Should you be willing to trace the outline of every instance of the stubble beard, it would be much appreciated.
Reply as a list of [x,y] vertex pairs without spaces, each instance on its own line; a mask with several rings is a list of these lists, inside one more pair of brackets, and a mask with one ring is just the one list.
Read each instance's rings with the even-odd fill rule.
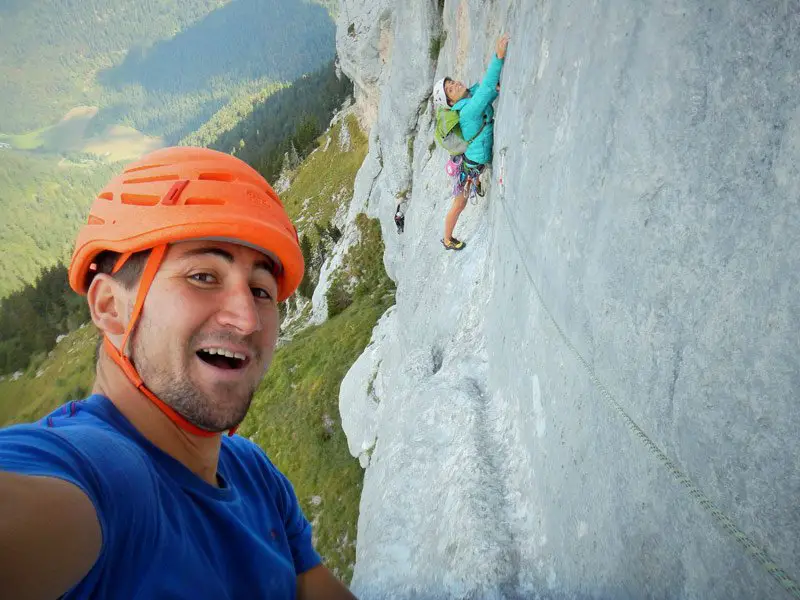
[[[206,431],[217,433],[230,430],[238,426],[244,419],[248,412],[258,385],[258,381],[243,392],[241,383],[225,382],[216,382],[214,386],[215,394],[211,396],[203,391],[190,377],[191,360],[200,360],[192,351],[183,349],[184,358],[178,367],[169,361],[159,362],[148,357],[146,335],[139,335],[144,328],[137,327],[132,336],[131,359],[143,381],[150,391],[191,424]],[[260,360],[260,356],[253,356],[251,360]],[[190,341],[188,348],[196,347]]]

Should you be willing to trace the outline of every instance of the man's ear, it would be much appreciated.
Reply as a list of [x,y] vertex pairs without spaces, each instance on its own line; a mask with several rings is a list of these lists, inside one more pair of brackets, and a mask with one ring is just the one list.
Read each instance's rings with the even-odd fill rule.
[[106,274],[100,273],[94,277],[87,293],[87,299],[92,320],[98,329],[109,337],[120,336],[124,334],[127,324],[127,308],[128,301],[127,292],[122,284]]

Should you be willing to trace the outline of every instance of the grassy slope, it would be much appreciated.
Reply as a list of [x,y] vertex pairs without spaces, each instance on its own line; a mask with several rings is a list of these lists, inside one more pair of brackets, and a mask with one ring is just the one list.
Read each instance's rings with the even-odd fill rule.
[[[363,475],[357,461],[350,456],[338,413],[339,385],[346,372],[367,345],[377,319],[393,302],[393,286],[383,271],[382,262],[368,259],[383,255],[383,245],[374,223],[362,218],[362,243],[353,248],[346,263],[351,275],[359,274],[370,282],[368,293],[357,294],[347,309],[322,325],[306,329],[277,351],[269,372],[256,394],[251,410],[240,431],[264,448],[275,463],[292,481],[304,511],[314,525],[316,546],[328,566],[344,580],[349,581],[355,559],[355,543],[359,501]],[[67,400],[80,396],[91,387],[94,373],[93,353],[96,337],[92,327],[85,327],[66,337],[44,361],[33,365],[16,381],[0,380],[0,425],[37,420]],[[312,229],[311,215],[328,221],[337,207],[330,202],[330,194],[349,200],[355,175],[367,151],[366,139],[352,120],[347,120],[352,142],[350,152],[340,152],[335,131],[321,137],[322,148],[328,135],[334,136],[326,152],[319,150],[299,168],[295,182],[286,196],[295,198],[286,205],[294,219],[302,213],[307,217],[306,225]]]
[[[320,138],[320,145],[305,161],[292,180],[291,186],[282,196],[285,207],[296,224],[300,233],[307,235],[315,242],[318,237],[313,224],[328,225],[342,201],[349,201],[353,194],[354,176],[366,156],[368,140],[357,124],[356,120],[352,115],[339,122]],[[349,150],[343,151],[338,147],[343,126],[347,128],[350,138]]]

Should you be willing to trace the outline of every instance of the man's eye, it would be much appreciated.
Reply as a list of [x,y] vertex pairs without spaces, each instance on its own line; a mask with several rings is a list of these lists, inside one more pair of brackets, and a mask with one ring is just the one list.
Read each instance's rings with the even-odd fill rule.
[[197,273],[190,276],[190,279],[203,283],[213,283],[217,280],[209,273]]
[[272,295],[266,290],[262,288],[255,288],[251,288],[253,293],[254,297],[261,299],[271,299]]

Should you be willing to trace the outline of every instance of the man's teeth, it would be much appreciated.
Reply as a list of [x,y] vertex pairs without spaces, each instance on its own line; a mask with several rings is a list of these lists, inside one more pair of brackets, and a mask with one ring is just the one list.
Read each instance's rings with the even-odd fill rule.
[[241,360],[246,360],[246,356],[243,354],[237,352],[233,352],[222,349],[216,348],[207,348],[202,350],[208,354],[215,355],[220,355]]

